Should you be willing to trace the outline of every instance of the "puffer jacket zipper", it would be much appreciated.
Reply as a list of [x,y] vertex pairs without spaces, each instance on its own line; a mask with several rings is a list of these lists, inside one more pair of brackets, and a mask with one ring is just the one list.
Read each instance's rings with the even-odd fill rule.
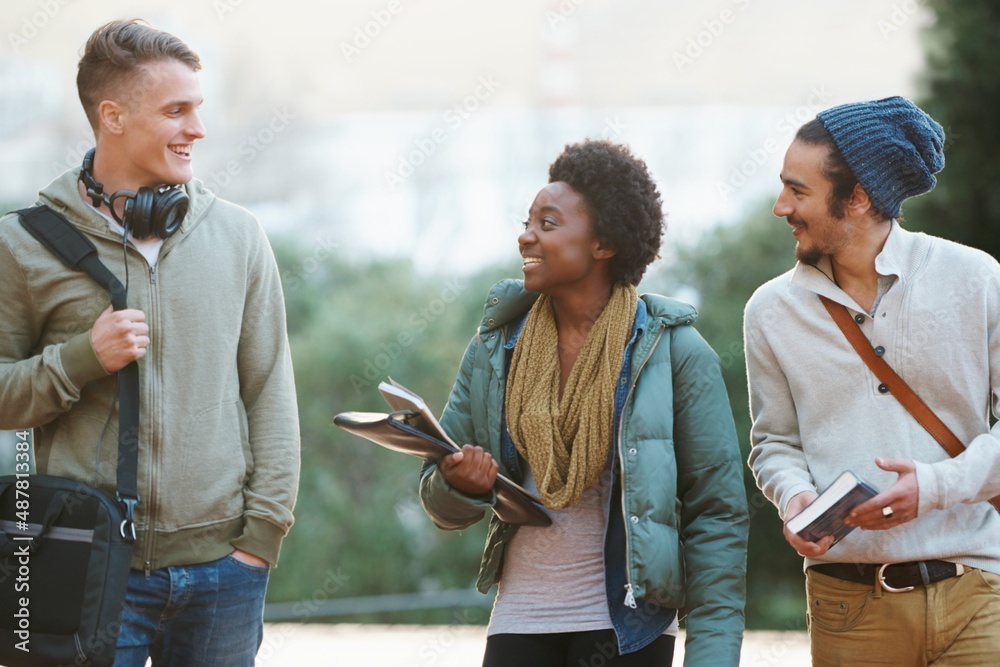
[[619,421],[617,438],[620,473],[622,512],[625,534],[626,551],[625,556],[625,565],[627,582],[625,587],[626,593],[624,604],[632,609],[637,608],[631,574],[631,562],[629,557],[631,537],[626,506],[625,461],[623,450],[623,443],[622,436],[625,420],[624,415],[636,385],[637,381],[642,369],[651,357],[657,346],[666,328],[666,324],[662,324],[651,346],[632,376],[629,389],[622,407],[622,415]]

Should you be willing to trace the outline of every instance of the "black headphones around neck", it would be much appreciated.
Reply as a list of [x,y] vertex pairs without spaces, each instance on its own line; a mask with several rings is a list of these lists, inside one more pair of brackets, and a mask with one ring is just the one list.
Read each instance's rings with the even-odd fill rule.
[[[166,240],[179,229],[189,207],[189,199],[182,185],[162,185],[155,188],[141,186],[138,191],[121,190],[109,195],[104,193],[103,184],[96,181],[92,174],[95,149],[91,148],[84,156],[80,178],[94,207],[98,208],[102,203],[108,207],[113,217],[135,238],[141,240],[154,236]],[[113,205],[118,198],[125,198],[124,211],[120,218]]]

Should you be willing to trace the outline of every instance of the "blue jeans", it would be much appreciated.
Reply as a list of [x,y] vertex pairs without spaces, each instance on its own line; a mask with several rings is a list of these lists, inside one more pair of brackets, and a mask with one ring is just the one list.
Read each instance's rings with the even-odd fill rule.
[[148,577],[141,571],[130,572],[114,667],[144,667],[149,656],[154,667],[252,667],[263,636],[263,608],[269,568],[251,566],[227,556],[219,560],[198,565],[170,567],[152,571]]

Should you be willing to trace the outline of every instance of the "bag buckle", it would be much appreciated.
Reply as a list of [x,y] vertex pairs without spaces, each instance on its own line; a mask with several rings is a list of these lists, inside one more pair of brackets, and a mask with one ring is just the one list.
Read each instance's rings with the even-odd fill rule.
[[134,519],[135,508],[139,502],[139,497],[133,498],[123,497],[118,493],[116,493],[117,499],[124,507],[125,512],[125,516],[120,525],[120,533],[122,538],[132,543],[136,542],[136,535]]
[[900,588],[894,588],[886,583],[884,574],[887,567],[894,564],[890,563],[885,563],[878,568],[877,579],[879,584],[885,592],[894,593],[900,593],[914,590],[915,586],[911,586]]

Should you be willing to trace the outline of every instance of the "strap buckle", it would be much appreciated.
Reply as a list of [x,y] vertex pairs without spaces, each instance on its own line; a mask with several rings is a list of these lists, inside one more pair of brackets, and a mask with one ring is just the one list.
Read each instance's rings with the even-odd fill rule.
[[139,497],[131,498],[122,496],[116,492],[117,499],[124,507],[125,513],[125,517],[122,521],[119,528],[122,538],[133,544],[136,540],[136,534],[134,518],[135,508],[139,502]]
[[882,589],[890,593],[900,593],[914,590],[915,586],[911,586],[900,588],[895,588],[887,584],[885,580],[885,572],[886,568],[894,564],[891,563],[885,563],[878,568],[877,578],[878,582]]

